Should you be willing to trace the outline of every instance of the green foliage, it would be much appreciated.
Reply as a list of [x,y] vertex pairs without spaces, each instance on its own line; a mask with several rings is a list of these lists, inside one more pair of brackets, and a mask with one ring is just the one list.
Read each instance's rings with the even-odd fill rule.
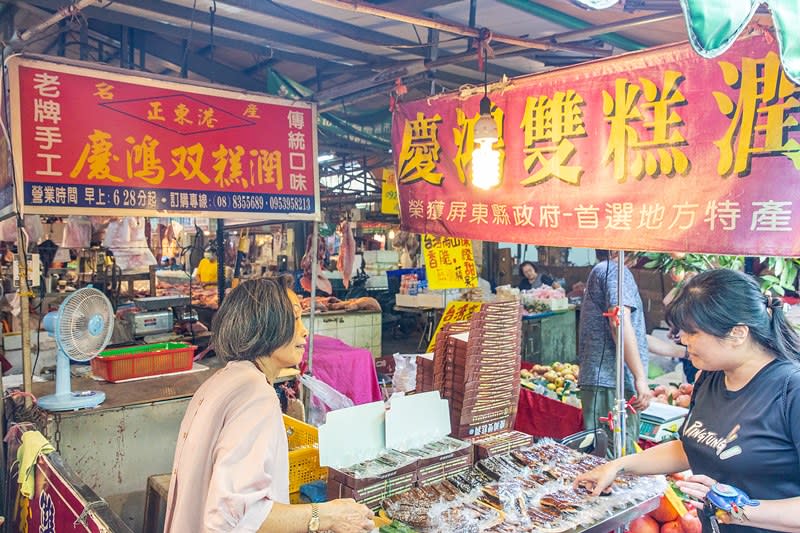
[[[738,256],[693,254],[645,253],[639,253],[638,256],[648,260],[643,266],[648,269],[657,269],[679,281],[688,273],[698,273],[713,268],[727,268],[741,271],[744,265],[744,256]],[[800,271],[800,258],[791,258],[763,256],[758,258],[762,264],[766,266],[766,272],[759,276],[759,283],[762,291],[779,295],[783,295],[787,289],[796,290],[797,275]]]

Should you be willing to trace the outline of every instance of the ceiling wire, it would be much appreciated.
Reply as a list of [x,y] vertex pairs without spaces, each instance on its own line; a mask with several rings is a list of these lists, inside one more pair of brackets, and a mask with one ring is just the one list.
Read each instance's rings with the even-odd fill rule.
[[188,64],[189,52],[191,45],[192,38],[194,29],[195,17],[197,5],[197,0],[193,1],[192,11],[190,19],[190,25],[185,47],[184,52],[182,63],[182,73],[186,73],[188,78]]

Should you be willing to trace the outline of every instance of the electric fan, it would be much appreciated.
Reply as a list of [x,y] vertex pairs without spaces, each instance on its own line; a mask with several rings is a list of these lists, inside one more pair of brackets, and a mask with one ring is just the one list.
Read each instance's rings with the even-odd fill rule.
[[90,287],[77,290],[68,296],[56,311],[48,313],[43,319],[44,327],[56,341],[57,349],[56,390],[55,394],[39,398],[38,405],[43,409],[54,411],[64,411],[95,407],[105,400],[105,393],[98,391],[89,391],[71,392],[70,359],[79,362],[89,361],[100,353],[108,343],[113,332],[114,316],[112,305],[102,292]]

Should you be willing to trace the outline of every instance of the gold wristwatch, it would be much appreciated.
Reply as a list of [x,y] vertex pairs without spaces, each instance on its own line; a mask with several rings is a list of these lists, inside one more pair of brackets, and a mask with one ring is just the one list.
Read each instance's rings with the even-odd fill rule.
[[315,503],[311,503],[311,518],[308,524],[308,532],[315,533],[319,531],[320,524],[319,511],[319,506]]

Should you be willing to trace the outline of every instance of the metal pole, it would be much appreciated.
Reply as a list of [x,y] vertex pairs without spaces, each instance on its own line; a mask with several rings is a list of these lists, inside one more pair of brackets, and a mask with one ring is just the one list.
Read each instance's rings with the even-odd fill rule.
[[221,307],[225,294],[225,252],[224,245],[225,241],[224,232],[224,219],[217,219],[216,237],[217,259],[217,274],[218,278],[217,282],[218,294],[218,308]]
[[93,4],[103,4],[98,0],[79,0],[58,10],[52,15],[42,22],[24,31],[9,43],[12,46],[29,41],[45,30],[65,19],[78,14],[80,10]]
[[616,423],[614,435],[615,457],[621,457],[626,455],[626,409],[625,386],[624,333],[625,308],[623,304],[624,274],[624,251],[619,251],[617,260],[618,264],[618,271],[617,275],[618,283],[617,291],[618,313],[616,352],[616,376],[615,409],[614,418]]
[[23,220],[22,216],[17,216],[17,222],[18,226],[17,230],[18,238],[17,246],[19,269],[19,287],[21,319],[21,341],[23,376],[23,388],[26,393],[25,398],[25,407],[29,409],[32,405],[31,397],[32,391],[32,376],[33,372],[31,356],[31,349],[29,303],[30,291],[28,283],[27,245],[27,240],[24,230]]
[[312,242],[311,246],[312,260],[312,271],[310,315],[308,331],[309,331],[308,356],[307,361],[308,365],[307,368],[309,374],[313,375],[313,360],[316,301],[317,277],[319,268],[318,261],[318,254],[319,222],[315,220],[312,227]]

